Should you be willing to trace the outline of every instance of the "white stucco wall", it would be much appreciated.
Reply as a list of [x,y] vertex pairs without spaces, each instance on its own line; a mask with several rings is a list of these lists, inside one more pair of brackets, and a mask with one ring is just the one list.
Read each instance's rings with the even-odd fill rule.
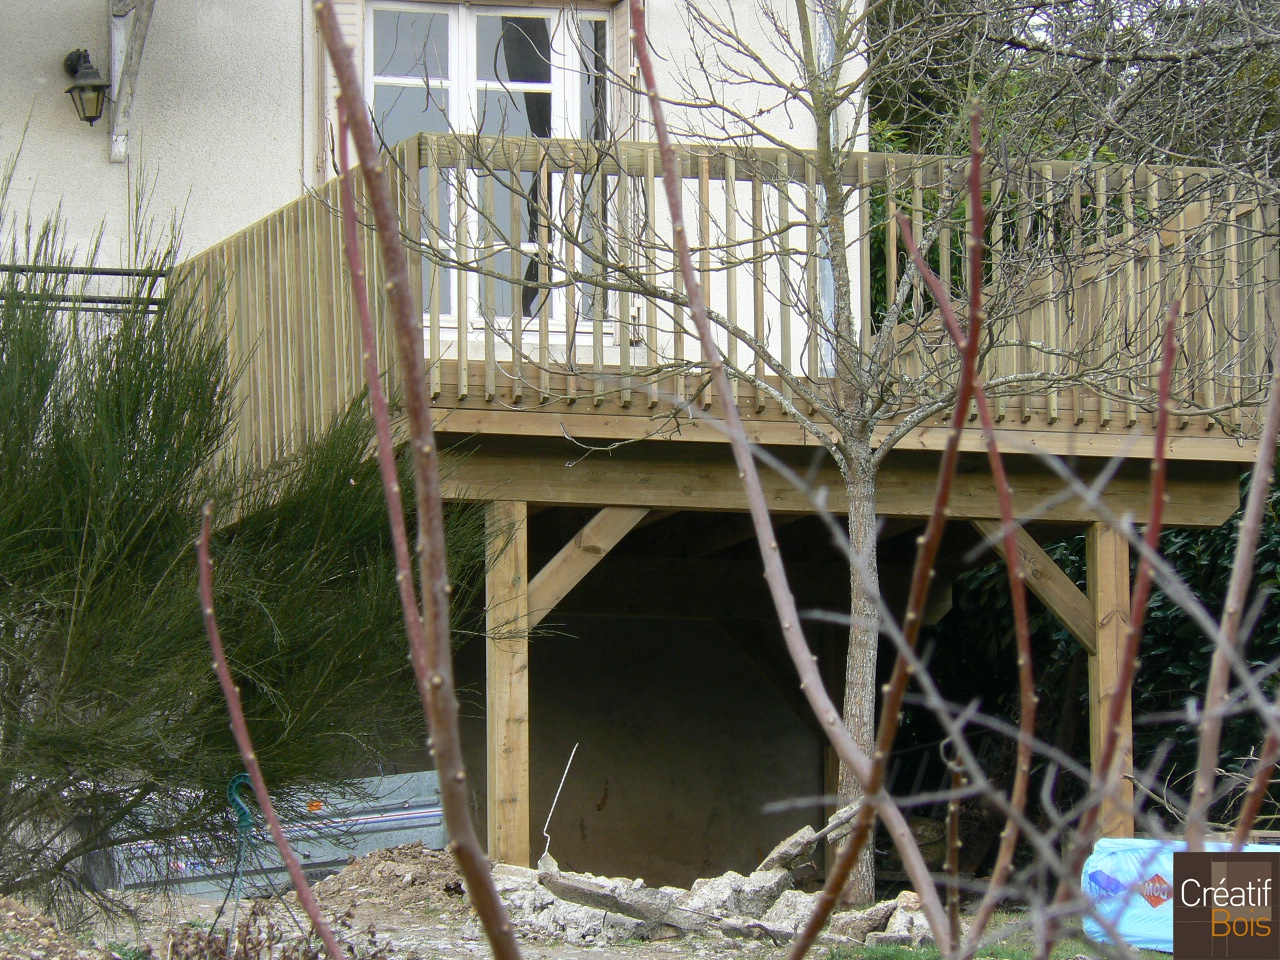
[[106,265],[126,263],[132,216],[132,187],[145,183],[150,215],[165,223],[175,213],[182,217],[184,251],[194,252],[250,223],[297,196],[314,177],[316,119],[312,49],[314,33],[306,0],[157,0],[136,87],[128,162],[108,161],[109,124],[106,116],[92,127],[77,118],[65,90],[70,82],[62,66],[67,52],[85,47],[104,77],[109,77],[109,17],[106,0],[45,0],[40,4],[5,0],[0,13],[0,159],[19,155],[9,199],[9,215],[43,217],[61,207],[69,238],[82,246],[102,225],[105,238],[99,262]]

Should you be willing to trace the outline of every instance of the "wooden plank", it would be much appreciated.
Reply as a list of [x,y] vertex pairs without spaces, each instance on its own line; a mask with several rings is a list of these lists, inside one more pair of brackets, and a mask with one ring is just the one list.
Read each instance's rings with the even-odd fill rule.
[[[766,294],[764,256],[764,242],[761,229],[764,222],[763,184],[757,171],[751,174],[751,194],[753,234],[752,245],[753,334],[758,343],[767,343],[766,314],[765,298]],[[753,386],[754,409],[757,413],[765,409],[767,395],[758,383],[764,372],[764,360],[760,353],[756,352],[753,363],[753,371],[757,381]]]
[[[698,211],[699,235],[697,243],[698,263],[698,279],[704,302],[709,308],[713,308],[711,285],[711,259],[712,225],[710,214],[710,155],[699,157],[698,178]],[[714,392],[709,371],[710,358],[700,345],[699,354],[702,373],[698,390],[699,403],[704,410],[709,409],[714,399]],[[717,333],[713,327],[713,339]]]
[[[510,334],[511,349],[510,370],[512,402],[519,405],[523,400],[524,377],[523,364],[524,347],[523,336],[526,319],[523,308],[524,286],[519,282],[509,284],[512,307]],[[508,191],[510,228],[510,236],[507,240],[511,258],[510,275],[518,281],[524,277],[522,245],[528,234],[524,212],[526,205],[520,196],[524,190],[523,181],[519,172],[512,172],[511,177],[512,188]],[[508,158],[509,169],[515,170],[514,158]]]
[[[780,345],[778,352],[783,369],[789,373],[797,373],[792,354],[792,300],[794,288],[792,278],[791,235],[790,160],[786,154],[781,154],[778,165],[779,179],[777,186],[777,205],[779,254],[776,259],[779,273],[779,284],[777,292]],[[783,382],[781,392],[789,401],[792,396],[789,382]]]
[[[648,250],[656,250],[656,205],[659,199],[655,189],[655,151],[647,147],[644,152],[644,180],[645,240]],[[653,370],[658,362],[657,347],[658,312],[656,300],[646,297],[645,345],[646,367]],[[652,408],[660,402],[657,378],[649,378],[647,407]],[[655,253],[653,282],[658,282],[656,257]]]
[[[1022,526],[1015,528],[1020,567],[1025,575],[1025,584],[1049,609],[1090,654],[1096,654],[1096,628],[1093,605],[1087,597]],[[987,540],[998,555],[1007,560],[1007,554],[1001,521],[975,519],[969,522]]]
[[[1086,556],[1089,592],[1095,624],[1097,653],[1089,657],[1090,731],[1090,756],[1095,777],[1102,777],[1099,761],[1113,700],[1120,694],[1117,685],[1122,650],[1129,620],[1129,548],[1125,538],[1107,524],[1098,522],[1090,525],[1086,539]],[[1119,727],[1117,780],[1111,793],[1102,800],[1099,823],[1104,837],[1133,837],[1133,784],[1128,778],[1133,773],[1131,704],[1126,691]]]
[[500,501],[489,504],[486,513],[488,568],[486,576],[486,690],[488,853],[491,860],[524,866],[531,864],[530,835],[529,688],[527,540],[527,508],[524,502]]
[[726,295],[726,316],[729,329],[726,347],[726,360],[730,376],[731,400],[725,399],[726,403],[738,404],[740,390],[740,378],[736,375],[739,368],[739,338],[736,333],[738,329],[738,282],[739,267],[735,264],[739,261],[738,240],[737,178],[736,163],[730,159],[726,164],[724,187],[725,251],[725,260],[734,265],[725,271]]
[[594,516],[533,578],[528,591],[528,627],[535,627],[650,511],[644,507],[606,507]]
[[[632,343],[633,337],[631,292],[622,289],[618,294],[618,333],[620,385],[618,401],[622,408],[630,408],[632,401]],[[616,179],[617,195],[618,235],[618,255],[622,263],[634,265],[637,261],[631,245],[633,223],[630,198],[631,189],[630,176],[623,171]]]
[[[459,500],[516,499],[536,503],[741,512],[748,509],[738,473],[726,445],[651,442],[613,450],[610,457],[581,459],[580,449],[564,438],[543,437],[478,443],[464,439],[456,444],[459,453],[445,481],[446,496]],[[1239,506],[1238,477],[1233,469],[1214,471],[1196,462],[1178,470],[1171,464],[1170,498],[1165,517],[1170,526],[1218,526]],[[877,512],[880,516],[921,518],[932,512],[938,454],[893,453],[882,466],[877,477]],[[1041,469],[1033,458],[1008,460],[1016,514],[1056,522],[1090,522],[1097,519],[1087,506],[1073,499],[1044,506],[1063,492],[1061,480]],[[954,518],[999,519],[999,504],[988,473],[968,470],[956,476],[951,511]],[[1149,470],[1137,461],[1114,476],[1102,495],[1103,503],[1116,514],[1145,515],[1149,508]],[[812,513],[809,498],[775,475],[767,473],[761,478],[770,510],[779,513]],[[845,510],[844,486],[833,463],[827,461],[813,475],[815,486],[827,488],[830,510]],[[770,452],[802,475],[812,467],[812,449],[774,447]],[[1081,475],[1088,482],[1092,471],[1088,462],[1081,462]]]

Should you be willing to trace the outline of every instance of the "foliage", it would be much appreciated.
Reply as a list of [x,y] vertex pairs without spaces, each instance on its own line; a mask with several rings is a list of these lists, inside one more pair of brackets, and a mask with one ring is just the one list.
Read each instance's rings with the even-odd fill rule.
[[1177,0],[1157,0],[1142,4],[1051,0],[1031,10],[1002,0],[889,0],[868,5],[867,23],[870,70],[867,86],[872,135],[879,133],[884,149],[961,154],[965,152],[964,116],[975,101],[985,104],[984,137],[1006,156],[1084,160],[1090,158],[1231,165],[1274,176],[1277,171],[1280,114],[1275,93],[1280,81],[1280,32],[1274,4],[1260,0],[1187,4]]
[[[294,793],[368,771],[375,762],[414,743],[421,721],[406,658],[381,486],[376,465],[366,457],[372,427],[363,399],[352,405],[296,459],[254,477],[241,474],[224,452],[235,410],[225,345],[196,302],[176,292],[148,305],[150,277],[129,278],[123,304],[113,313],[97,313],[81,300],[87,281],[55,270],[6,274],[0,304],[0,586],[0,893],[35,892],[49,902],[104,880],[92,856],[121,844],[146,840],[162,863],[166,841],[182,834],[226,830],[225,783],[240,768],[199,615],[193,545],[202,502],[213,497],[221,512],[214,544],[219,617],[266,776],[287,811]],[[483,517],[474,509],[455,512],[449,523],[457,608],[464,609],[483,558]],[[67,264],[56,227],[48,224],[12,244],[5,259],[47,269]],[[151,255],[142,266],[159,271],[172,266],[172,249]]]
[[[1203,703],[1213,649],[1212,642],[1169,595],[1156,589],[1149,602],[1133,696],[1135,768],[1150,770],[1148,786],[1157,794],[1186,792],[1185,778],[1194,770],[1198,741],[1196,723],[1187,717],[1187,701]],[[1000,650],[1009,643],[1013,622],[1004,564],[994,563],[967,574],[956,582],[954,611],[938,625],[935,640],[940,648],[964,648],[968,662],[988,665],[1009,660]],[[1038,735],[1053,743],[1065,715],[1087,716],[1087,684],[1078,684],[1068,695],[1070,666],[1081,648],[1052,614],[1032,597],[1030,625],[1035,644],[1038,691],[1043,703]],[[1161,536],[1161,552],[1213,617],[1220,615],[1242,517],[1238,511],[1227,523],[1213,530],[1170,529]],[[1251,600],[1257,615],[1244,656],[1251,669],[1263,678],[1263,689],[1274,692],[1276,663],[1280,660],[1280,606],[1266,600],[1280,585],[1280,493],[1272,492],[1255,560],[1255,578]],[[1229,719],[1222,730],[1221,765],[1227,771],[1243,771],[1262,740],[1261,718],[1250,712]],[[1047,546],[1047,552],[1081,588],[1085,589],[1084,536],[1076,536]],[[1010,718],[1016,706],[1012,700],[1000,701],[996,691],[1012,689],[1011,680],[986,666],[978,673],[993,672],[988,707]],[[1088,762],[1087,722],[1080,721],[1067,745],[1082,763]],[[1233,814],[1230,794],[1215,807],[1214,817],[1224,823]]]

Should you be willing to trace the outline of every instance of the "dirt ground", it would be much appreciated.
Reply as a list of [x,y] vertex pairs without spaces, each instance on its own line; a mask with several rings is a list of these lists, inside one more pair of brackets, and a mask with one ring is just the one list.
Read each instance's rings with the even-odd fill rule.
[[[357,955],[389,960],[440,958],[444,960],[484,960],[492,955],[468,906],[460,877],[449,855],[414,845],[373,853],[313,886],[318,900],[340,937],[356,949]],[[177,948],[182,935],[204,937],[212,930],[226,930],[234,904],[228,904],[219,918],[221,899],[174,896],[139,896],[130,900],[136,917],[102,925],[92,933],[92,946],[109,947],[122,960],[138,960],[148,949],[155,958],[182,955]],[[661,942],[594,942],[568,943],[519,932],[522,953],[530,960],[630,960],[702,958],[709,960],[774,960],[784,955],[784,948],[760,941],[734,940],[716,936],[692,936]],[[281,946],[306,936],[308,925],[294,893],[275,901],[258,901],[255,928],[264,932],[271,925],[283,939]],[[91,950],[80,953],[47,954],[42,960],[87,960],[105,955]],[[242,921],[256,906],[246,899],[238,904],[237,918]]]

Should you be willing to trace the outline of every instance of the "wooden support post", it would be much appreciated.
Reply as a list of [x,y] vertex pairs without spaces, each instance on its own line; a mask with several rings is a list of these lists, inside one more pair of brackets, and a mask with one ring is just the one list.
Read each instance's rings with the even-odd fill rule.
[[489,505],[486,516],[488,571],[486,578],[486,640],[487,816],[488,853],[491,861],[530,866],[530,783],[527,516],[527,504],[521,501],[495,501]]
[[[1091,763],[1096,776],[1101,776],[1099,761],[1113,698],[1118,695],[1116,684],[1129,617],[1130,596],[1128,543],[1120,533],[1104,523],[1094,522],[1089,527],[1086,540],[1088,592],[1093,606],[1097,652],[1089,657],[1090,733]],[[1132,776],[1133,769],[1131,705],[1127,692],[1118,731],[1117,781],[1112,792],[1102,802],[1099,822],[1104,837],[1132,837],[1134,832]]]

